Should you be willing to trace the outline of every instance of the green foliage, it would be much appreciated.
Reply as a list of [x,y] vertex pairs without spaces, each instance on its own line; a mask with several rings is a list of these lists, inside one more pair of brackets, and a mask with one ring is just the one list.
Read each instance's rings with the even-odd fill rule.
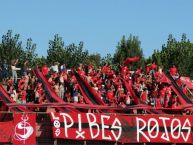
[[142,49],[140,45],[141,45],[141,43],[138,38],[137,36],[133,36],[131,34],[127,40],[124,35],[121,40],[118,44],[116,51],[114,55],[114,63],[122,64],[124,60],[128,57],[140,56],[142,59],[138,62],[134,63],[130,65],[130,68],[133,70],[137,69],[140,65],[144,63],[143,54],[143,53]]
[[22,46],[22,41],[20,41],[20,35],[18,34],[13,35],[12,31],[10,30],[8,30],[8,32],[2,36],[2,42],[0,44],[0,60],[3,61],[3,60],[7,60],[8,64],[11,65],[11,62],[14,60],[19,59],[19,62],[18,67],[22,67],[25,61],[28,61],[28,65],[31,67],[35,66],[35,60],[37,56],[37,54],[35,52],[36,48],[36,44],[34,44],[31,38],[27,39],[26,47],[24,49]]
[[106,56],[101,59],[101,65],[105,65],[106,64],[110,65],[113,70],[118,71],[119,69],[119,65],[120,67],[119,63],[114,63],[114,59],[111,54],[107,54]]
[[47,64],[47,59],[43,56],[41,57],[36,57],[34,61],[35,66],[33,67],[41,67],[45,64]]
[[2,37],[2,41],[0,47],[0,58],[1,62],[3,60],[7,60],[8,64],[10,64],[12,60],[16,59],[21,57],[23,52],[22,45],[21,46],[22,42],[18,40],[20,36],[19,34],[15,34],[14,37],[11,30],[8,30],[7,34],[3,35]]
[[35,59],[36,61],[37,55],[35,52],[36,48],[36,44],[34,43],[33,42],[31,38],[30,38],[28,39],[27,40],[27,41],[25,49],[23,51],[20,61],[21,64],[24,64],[25,61],[29,61],[28,62],[29,67],[33,67],[36,66]]
[[48,54],[47,59],[49,63],[60,62],[60,63],[64,63],[65,54],[64,49],[64,41],[63,41],[61,36],[60,38],[58,34],[57,33],[54,37],[54,40],[50,40],[49,43],[49,49],[47,51]]
[[9,29],[8,32],[2,36],[2,39],[0,43],[0,61],[6,60],[10,66],[12,60],[19,59],[19,67],[22,67],[23,64],[27,59],[30,67],[38,66],[42,66],[44,64],[50,64],[56,62],[65,63],[68,68],[72,68],[76,66],[81,63],[86,64],[91,64],[95,66],[100,66],[98,65],[107,63],[112,66],[114,70],[118,69],[119,65],[128,57],[140,56],[142,58],[139,62],[131,64],[130,67],[133,70],[137,69],[142,63],[142,67],[145,61],[147,63],[155,62],[159,65],[164,67],[164,69],[169,69],[173,64],[176,65],[181,75],[190,76],[193,78],[193,44],[187,38],[185,34],[183,34],[180,41],[178,41],[170,34],[166,43],[162,45],[161,51],[155,49],[152,56],[147,59],[144,59],[140,41],[139,41],[138,37],[130,35],[127,39],[124,35],[118,44],[114,56],[108,53],[106,57],[101,58],[100,54],[96,53],[97,54],[89,54],[88,50],[84,50],[84,44],[85,43],[81,42],[77,45],[73,43],[69,45],[65,46],[62,38],[58,34],[54,35],[54,39],[49,41],[49,46],[47,58],[43,57],[40,57],[35,53],[36,49],[36,45],[31,38],[27,39],[26,45],[22,47],[22,42],[19,34],[15,34]]
[[80,42],[78,46],[73,43],[67,46],[64,46],[64,42],[61,36],[60,38],[58,34],[54,36],[54,40],[50,40],[49,43],[49,48],[47,52],[48,52],[47,60],[52,63],[55,62],[65,63],[67,66],[67,67],[71,68],[77,66],[81,63],[86,63],[88,58],[88,52],[87,50],[83,50],[83,46],[84,46],[83,42]]
[[94,66],[99,66],[101,62],[101,57],[99,53],[95,53],[97,54],[90,54],[88,57],[86,64],[92,64]]
[[192,74],[193,68],[193,43],[189,42],[191,41],[187,39],[185,34],[182,34],[181,40],[179,41],[178,41],[170,34],[168,37],[167,43],[163,45],[162,44],[162,49],[159,53],[159,51],[154,51],[154,53],[152,56],[153,61],[160,60],[158,61],[163,63],[161,64],[166,68],[164,69],[169,69],[173,64],[176,65],[181,75],[189,76],[193,77],[193,72]]
[[[154,52],[152,56],[152,61],[156,63],[157,65],[162,66],[162,62],[161,57],[159,50],[154,50]],[[151,62],[150,61],[150,63],[151,63]]]
[[65,61],[66,59],[65,63],[67,66],[71,68],[74,67],[78,66],[80,63],[85,64],[86,64],[88,57],[89,54],[87,50],[84,51],[83,48],[83,42],[80,42],[78,46],[77,46],[73,43],[66,47],[65,48],[66,57]]
[[102,65],[106,64],[113,65],[113,58],[111,54],[107,54],[106,56],[102,58],[101,63]]

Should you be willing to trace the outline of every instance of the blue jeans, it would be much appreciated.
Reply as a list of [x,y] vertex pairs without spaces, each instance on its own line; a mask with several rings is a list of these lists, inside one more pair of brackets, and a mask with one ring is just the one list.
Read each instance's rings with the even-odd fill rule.
[[12,77],[15,84],[17,83],[17,74],[16,70],[12,70]]

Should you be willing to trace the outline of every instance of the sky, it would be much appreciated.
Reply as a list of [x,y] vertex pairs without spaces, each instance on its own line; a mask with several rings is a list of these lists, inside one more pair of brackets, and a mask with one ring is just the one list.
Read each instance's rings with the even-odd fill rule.
[[116,46],[124,34],[127,38],[131,34],[139,37],[145,58],[152,55],[154,49],[161,49],[161,46],[167,42],[168,35],[171,34],[178,40],[180,40],[182,33],[186,33],[188,39],[193,40],[193,0],[13,0],[2,0],[0,7],[0,37],[9,30],[13,30],[14,34],[19,33],[24,47],[26,42],[27,38],[32,38],[33,42],[37,44],[37,48],[36,52],[41,56],[46,56],[47,54],[48,44],[49,40],[53,40],[55,34],[59,34],[63,39],[66,46],[72,43],[77,43],[83,40],[85,48],[91,53],[100,53],[102,57],[108,53],[115,54]]

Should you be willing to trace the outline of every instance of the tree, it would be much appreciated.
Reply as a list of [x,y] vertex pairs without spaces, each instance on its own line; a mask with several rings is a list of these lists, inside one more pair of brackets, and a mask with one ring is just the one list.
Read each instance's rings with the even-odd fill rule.
[[89,61],[86,60],[88,60],[88,56],[89,56],[88,50],[84,50],[83,47],[84,47],[84,43],[82,42],[81,41],[77,47],[74,43],[73,43],[66,47],[65,48],[64,50],[65,54],[65,64],[66,62],[67,66],[73,68],[71,67],[75,67],[77,66],[81,63],[85,64]]
[[102,58],[101,63],[102,65],[106,64],[113,65],[113,59],[112,55],[108,53],[105,57]]
[[11,30],[8,30],[7,34],[3,35],[2,37],[2,41],[0,47],[0,60],[7,60],[8,64],[11,64],[11,61],[14,59],[20,58],[22,56],[23,50],[22,45],[22,41],[19,41],[20,36],[19,34],[15,34],[14,37]]
[[20,61],[22,65],[25,61],[28,61],[29,66],[32,67],[36,66],[35,61],[35,60],[37,56],[36,52],[35,54],[36,48],[36,44],[34,43],[33,42],[31,38],[27,39],[27,41],[25,49],[23,50],[22,57],[21,61]]
[[157,65],[162,66],[161,56],[159,50],[154,50],[154,52],[152,56],[152,60],[151,61],[156,63]]
[[45,64],[47,64],[47,59],[43,56],[41,57],[36,57],[34,61],[35,66],[33,67],[40,67],[44,65]]
[[101,62],[101,57],[99,53],[95,53],[97,54],[90,54],[88,57],[86,64],[91,64],[95,66],[99,66]]
[[128,57],[132,57],[137,56],[141,57],[141,60],[138,62],[130,65],[130,68],[134,70],[135,69],[137,69],[140,65],[140,64],[144,63],[143,54],[143,53],[142,49],[140,45],[141,45],[141,43],[138,38],[137,36],[132,36],[131,33],[128,39],[126,39],[124,35],[119,43],[118,43],[116,51],[114,55],[114,63],[116,63],[120,64]]
[[65,56],[64,55],[64,41],[62,40],[62,36],[61,38],[57,33],[55,36],[54,34],[54,40],[50,40],[49,43],[49,49],[47,51],[48,54],[47,59],[49,63],[58,62],[59,62],[63,63],[64,61]]
[[193,61],[192,63],[193,55],[193,43],[189,42],[191,41],[187,39],[186,34],[182,34],[181,40],[179,41],[178,41],[170,34],[168,37],[167,43],[162,45],[162,49],[159,53],[159,51],[154,51],[154,53],[152,56],[152,58],[153,60],[160,59],[159,61],[160,61],[167,71],[172,65],[176,65],[181,75],[189,76],[193,77],[193,74],[191,73],[193,69]]
[[71,68],[76,66],[81,63],[86,63],[88,58],[88,51],[83,49],[84,45],[83,41],[78,44],[80,45],[76,45],[73,43],[67,46],[64,46],[64,42],[61,37],[57,34],[54,36],[54,40],[50,40],[49,43],[48,55],[47,58],[48,62],[52,62],[50,63],[57,62],[66,64],[67,67]]

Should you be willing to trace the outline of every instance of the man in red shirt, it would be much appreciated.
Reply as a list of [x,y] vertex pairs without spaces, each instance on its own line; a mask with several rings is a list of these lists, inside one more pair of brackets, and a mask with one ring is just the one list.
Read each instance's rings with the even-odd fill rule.
[[124,78],[129,71],[129,68],[126,66],[120,66],[121,74]]
[[156,99],[155,107],[159,108],[162,107],[162,102],[160,96],[158,94],[158,97]]
[[148,92],[147,88],[144,88],[142,92],[141,91],[140,99],[143,103],[148,104],[149,103]]
[[146,64],[145,70],[146,74],[149,74],[150,72],[150,64],[148,64],[147,66]]
[[47,76],[49,72],[49,70],[46,64],[44,66],[43,64],[41,71],[42,69],[42,74],[45,76]]
[[153,70],[156,70],[157,66],[154,61],[151,66],[152,71]]
[[174,65],[169,69],[170,73],[170,74],[173,78],[175,80],[179,78],[178,71],[175,65]]
[[109,104],[112,104],[114,101],[115,100],[114,93],[112,90],[108,90],[107,93],[107,97]]
[[154,61],[151,65],[151,66],[150,70],[151,68],[150,73],[152,75],[154,75],[155,71],[156,73],[157,66]]
[[159,97],[161,101],[161,105],[163,106],[165,101],[165,90],[163,89],[162,88],[159,92]]

